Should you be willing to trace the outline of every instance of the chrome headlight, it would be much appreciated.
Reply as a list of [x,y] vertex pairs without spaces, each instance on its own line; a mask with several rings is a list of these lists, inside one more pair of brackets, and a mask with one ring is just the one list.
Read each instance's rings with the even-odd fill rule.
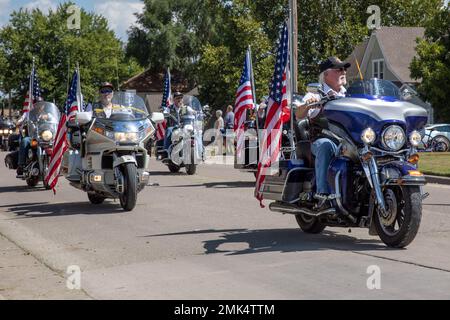
[[127,143],[128,142],[137,143],[138,141],[138,133],[136,132],[115,132],[114,135],[114,140],[118,142],[123,142]]
[[171,136],[171,140],[173,143],[177,142],[181,139],[182,135],[182,134],[181,130],[177,129],[173,131]]
[[366,144],[371,144],[375,141],[376,137],[376,135],[373,129],[369,128],[367,128],[362,132],[361,137],[362,141]]
[[417,147],[420,143],[422,139],[422,138],[421,134],[417,131],[413,131],[410,135],[409,140],[410,142],[413,147]]
[[4,130],[0,129],[0,134],[3,134]]
[[49,130],[46,130],[42,132],[41,136],[42,140],[46,141],[46,142],[50,141],[53,137],[53,133]]
[[193,125],[188,124],[184,126],[184,128],[185,132],[190,133],[194,130],[194,129]]
[[13,130],[11,128],[9,131],[9,134],[12,134],[13,132]]
[[397,151],[401,149],[404,145],[406,140],[406,136],[403,130],[400,126],[394,125],[392,125],[385,129],[382,135],[382,142],[384,147],[388,149],[393,151]]

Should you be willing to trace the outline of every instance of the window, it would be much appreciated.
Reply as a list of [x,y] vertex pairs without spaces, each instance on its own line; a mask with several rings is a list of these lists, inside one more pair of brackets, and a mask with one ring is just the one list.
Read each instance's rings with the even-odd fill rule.
[[373,78],[384,79],[384,61],[383,59],[379,59],[377,60],[373,60],[372,63],[372,76]]

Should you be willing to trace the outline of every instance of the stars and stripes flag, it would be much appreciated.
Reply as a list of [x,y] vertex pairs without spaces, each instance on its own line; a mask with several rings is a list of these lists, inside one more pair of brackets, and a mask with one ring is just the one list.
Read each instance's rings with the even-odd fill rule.
[[[171,97],[171,78],[170,71],[168,68],[164,79],[164,87],[161,108],[163,110],[167,108],[172,104]],[[156,140],[160,140],[164,139],[165,135],[165,131],[167,124],[166,119],[162,122],[157,124],[156,129]]]
[[243,156],[246,156],[243,152],[245,141],[245,134],[244,123],[246,119],[248,109],[253,109],[255,105],[254,103],[255,99],[252,88],[251,75],[251,57],[250,50],[247,50],[243,69],[238,89],[237,90],[234,111],[235,116],[234,121],[234,129],[236,136],[236,155],[239,163],[243,163]]
[[52,154],[47,174],[44,180],[55,193],[55,185],[57,184],[63,156],[68,149],[67,134],[67,127],[66,125],[67,121],[75,119],[76,114],[80,109],[81,104],[82,106],[79,72],[77,69],[74,73],[65,106],[65,110],[61,116],[58,126]]
[[289,33],[287,23],[285,23],[281,32],[280,37],[279,46],[277,52],[275,69],[270,88],[270,92],[265,123],[261,141],[260,142],[260,160],[258,164],[256,187],[255,188],[255,197],[260,201],[260,205],[263,207],[262,203],[263,197],[261,191],[266,175],[270,174],[270,170],[272,166],[279,161],[281,149],[282,127],[285,122],[289,121],[290,117],[289,105],[290,95],[290,88],[289,84],[290,80],[289,65]]
[[29,88],[27,92],[23,106],[23,114],[27,117],[29,113],[32,109],[35,103],[42,100],[42,94],[41,90],[38,76],[33,62],[32,72],[31,70],[29,81]]

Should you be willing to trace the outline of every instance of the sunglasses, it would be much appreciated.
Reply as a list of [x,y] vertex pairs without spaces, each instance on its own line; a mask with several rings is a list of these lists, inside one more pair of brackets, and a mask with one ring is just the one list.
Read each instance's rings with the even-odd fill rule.
[[100,90],[100,93],[103,94],[109,94],[113,92],[113,90],[109,89],[104,89]]

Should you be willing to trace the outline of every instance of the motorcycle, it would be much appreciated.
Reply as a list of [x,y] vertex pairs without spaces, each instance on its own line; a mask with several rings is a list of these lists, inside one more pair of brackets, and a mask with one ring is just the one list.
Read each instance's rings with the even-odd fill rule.
[[[308,86],[308,91],[322,94],[322,100],[315,105],[321,110],[318,117],[300,120],[295,127],[295,146],[291,160],[280,160],[278,174],[273,176],[267,176],[260,189],[265,199],[275,200],[269,205],[270,211],[293,214],[302,231],[309,233],[321,233],[327,226],[342,227],[356,227],[369,228],[369,235],[378,235],[387,246],[399,248],[404,247],[411,243],[417,234],[421,222],[423,193],[421,189],[426,183],[425,177],[417,168],[419,157],[416,149],[422,139],[419,131],[427,123],[427,113],[425,109],[404,100],[391,82],[383,80],[374,79],[357,82],[348,89],[347,97],[338,99],[326,96],[319,84]],[[318,137],[326,137],[335,142],[338,147],[334,157],[328,168],[327,182],[332,193],[325,199],[331,202],[331,207],[320,211],[315,207],[319,199],[313,196],[315,188],[314,158],[311,153],[311,141]]]
[[0,150],[9,151],[10,151],[9,138],[15,131],[15,127],[14,123],[10,120],[6,118],[1,117],[0,120]]
[[[45,188],[49,190],[49,186],[45,181],[45,177],[48,171],[51,156],[53,152],[53,145],[59,120],[60,114],[55,104],[42,101],[35,104],[33,108],[29,113],[26,123],[26,131],[24,128],[23,133],[27,132],[30,139],[30,144],[23,168],[23,173],[16,177],[26,181],[27,185],[31,187],[36,186],[41,180]],[[5,162],[10,169],[17,169],[18,163],[19,149],[7,155]],[[11,144],[10,149],[18,148],[20,136],[10,135]]]
[[138,193],[143,190],[149,180],[149,172],[147,171],[149,160],[145,145],[155,132],[154,124],[164,121],[163,115],[159,113],[153,113],[149,116],[144,100],[133,92],[115,92],[112,101],[113,107],[110,117],[93,117],[92,112],[78,112],[74,122],[68,121],[70,150],[63,162],[63,167],[69,168],[63,172],[66,178],[73,187],[87,192],[88,199],[93,204],[102,204],[106,198],[119,199],[121,207],[126,211],[132,211],[136,205]]
[[157,159],[162,161],[169,168],[170,172],[176,173],[184,166],[188,175],[193,175],[196,173],[197,165],[204,160],[203,129],[204,112],[200,102],[195,96],[184,95],[183,100],[183,107],[189,107],[193,110],[192,114],[188,112],[182,115],[178,119],[169,113],[165,111],[164,116],[173,120],[175,124],[171,137],[171,144],[168,150],[163,150],[163,145],[157,145]]

